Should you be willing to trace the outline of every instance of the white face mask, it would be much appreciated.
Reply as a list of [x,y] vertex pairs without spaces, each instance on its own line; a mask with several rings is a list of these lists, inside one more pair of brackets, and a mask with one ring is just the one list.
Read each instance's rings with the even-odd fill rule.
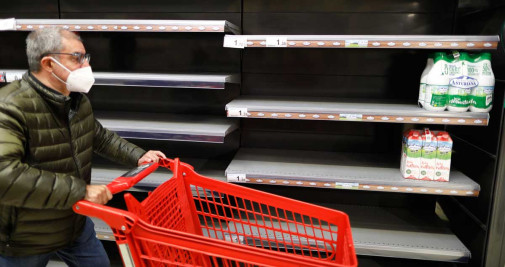
[[55,77],[60,81],[66,84],[67,90],[71,92],[75,92],[88,93],[95,81],[92,71],[91,66],[81,68],[71,71],[62,64],[55,59],[50,57],[52,60],[70,73],[68,77],[66,82],[64,81],[53,73],[51,74]]

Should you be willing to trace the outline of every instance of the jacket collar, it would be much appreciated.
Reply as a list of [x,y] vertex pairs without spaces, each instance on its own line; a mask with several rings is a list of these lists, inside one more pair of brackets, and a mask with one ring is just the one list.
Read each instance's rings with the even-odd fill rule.
[[44,99],[48,102],[48,104],[54,108],[58,113],[62,115],[66,114],[68,117],[70,110],[75,111],[79,109],[79,106],[82,98],[82,94],[73,92],[68,96],[66,96],[55,90],[45,85],[41,82],[34,76],[29,71],[24,74],[22,79],[29,83],[34,90]]
[[55,90],[48,87],[38,80],[35,76],[30,73],[32,72],[28,72],[24,74],[23,79],[25,80],[45,99],[56,104],[59,103],[64,104],[65,102],[70,100],[70,96],[66,96]]

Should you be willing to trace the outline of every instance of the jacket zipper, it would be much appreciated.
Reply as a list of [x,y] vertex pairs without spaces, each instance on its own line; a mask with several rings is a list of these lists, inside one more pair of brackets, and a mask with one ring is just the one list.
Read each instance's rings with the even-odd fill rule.
[[75,153],[75,148],[73,142],[70,123],[69,121],[68,131],[69,129],[70,146],[73,160],[76,167],[76,170],[79,177],[79,178],[83,179],[82,178],[79,167],[77,160],[78,161],[77,157]]
[[[75,147],[73,142],[71,126],[71,120],[70,113],[71,111],[69,109],[69,112],[67,116],[68,120],[68,129],[70,141],[70,145],[72,157],[75,165],[76,167],[76,171],[80,179],[81,178],[82,180],[82,177],[78,163],[78,160],[76,154]],[[78,218],[75,218],[74,221],[72,232],[72,240],[75,240],[76,236],[75,229],[75,220]]]
[[70,114],[71,112],[69,108],[68,110],[68,116],[67,114],[68,122],[68,128],[70,141],[70,145],[72,157],[76,168],[76,171],[80,179],[81,178],[82,180],[82,177],[79,166],[78,161],[76,154],[75,147],[73,142],[71,126],[71,119]]

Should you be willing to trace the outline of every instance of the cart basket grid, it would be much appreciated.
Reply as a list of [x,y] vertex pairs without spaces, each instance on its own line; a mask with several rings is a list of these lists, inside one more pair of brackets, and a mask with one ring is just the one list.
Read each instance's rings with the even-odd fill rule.
[[146,164],[116,179],[107,187],[115,193],[130,187],[160,166],[170,169],[174,176],[159,186],[143,201],[139,202],[130,194],[124,194],[128,212],[83,201],[78,202],[74,207],[75,211],[85,215],[98,217],[103,220],[112,228],[125,265],[138,266],[358,266],[354,249],[348,216],[342,212],[220,181],[202,176],[195,172],[191,166],[178,160],[165,159],[157,163]]

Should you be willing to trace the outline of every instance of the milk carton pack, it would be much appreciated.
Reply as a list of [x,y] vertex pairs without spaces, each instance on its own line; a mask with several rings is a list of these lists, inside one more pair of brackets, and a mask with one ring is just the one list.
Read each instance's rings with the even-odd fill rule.
[[436,160],[435,179],[433,180],[447,182],[449,181],[450,170],[452,151],[453,142],[451,138],[447,132],[443,131],[436,133],[437,141]]
[[416,130],[411,130],[404,133],[402,144],[402,151],[401,168],[401,172],[404,178],[413,179],[418,179],[419,177],[421,153],[422,141],[420,132]]
[[447,97],[449,81],[449,69],[448,64],[451,60],[444,52],[439,52],[434,54],[434,64],[427,75],[426,80],[425,99],[423,107],[427,110],[434,111],[445,111],[447,104]]
[[422,135],[422,145],[420,163],[420,174],[419,179],[424,180],[435,180],[436,161],[437,151],[437,138],[427,127]]

